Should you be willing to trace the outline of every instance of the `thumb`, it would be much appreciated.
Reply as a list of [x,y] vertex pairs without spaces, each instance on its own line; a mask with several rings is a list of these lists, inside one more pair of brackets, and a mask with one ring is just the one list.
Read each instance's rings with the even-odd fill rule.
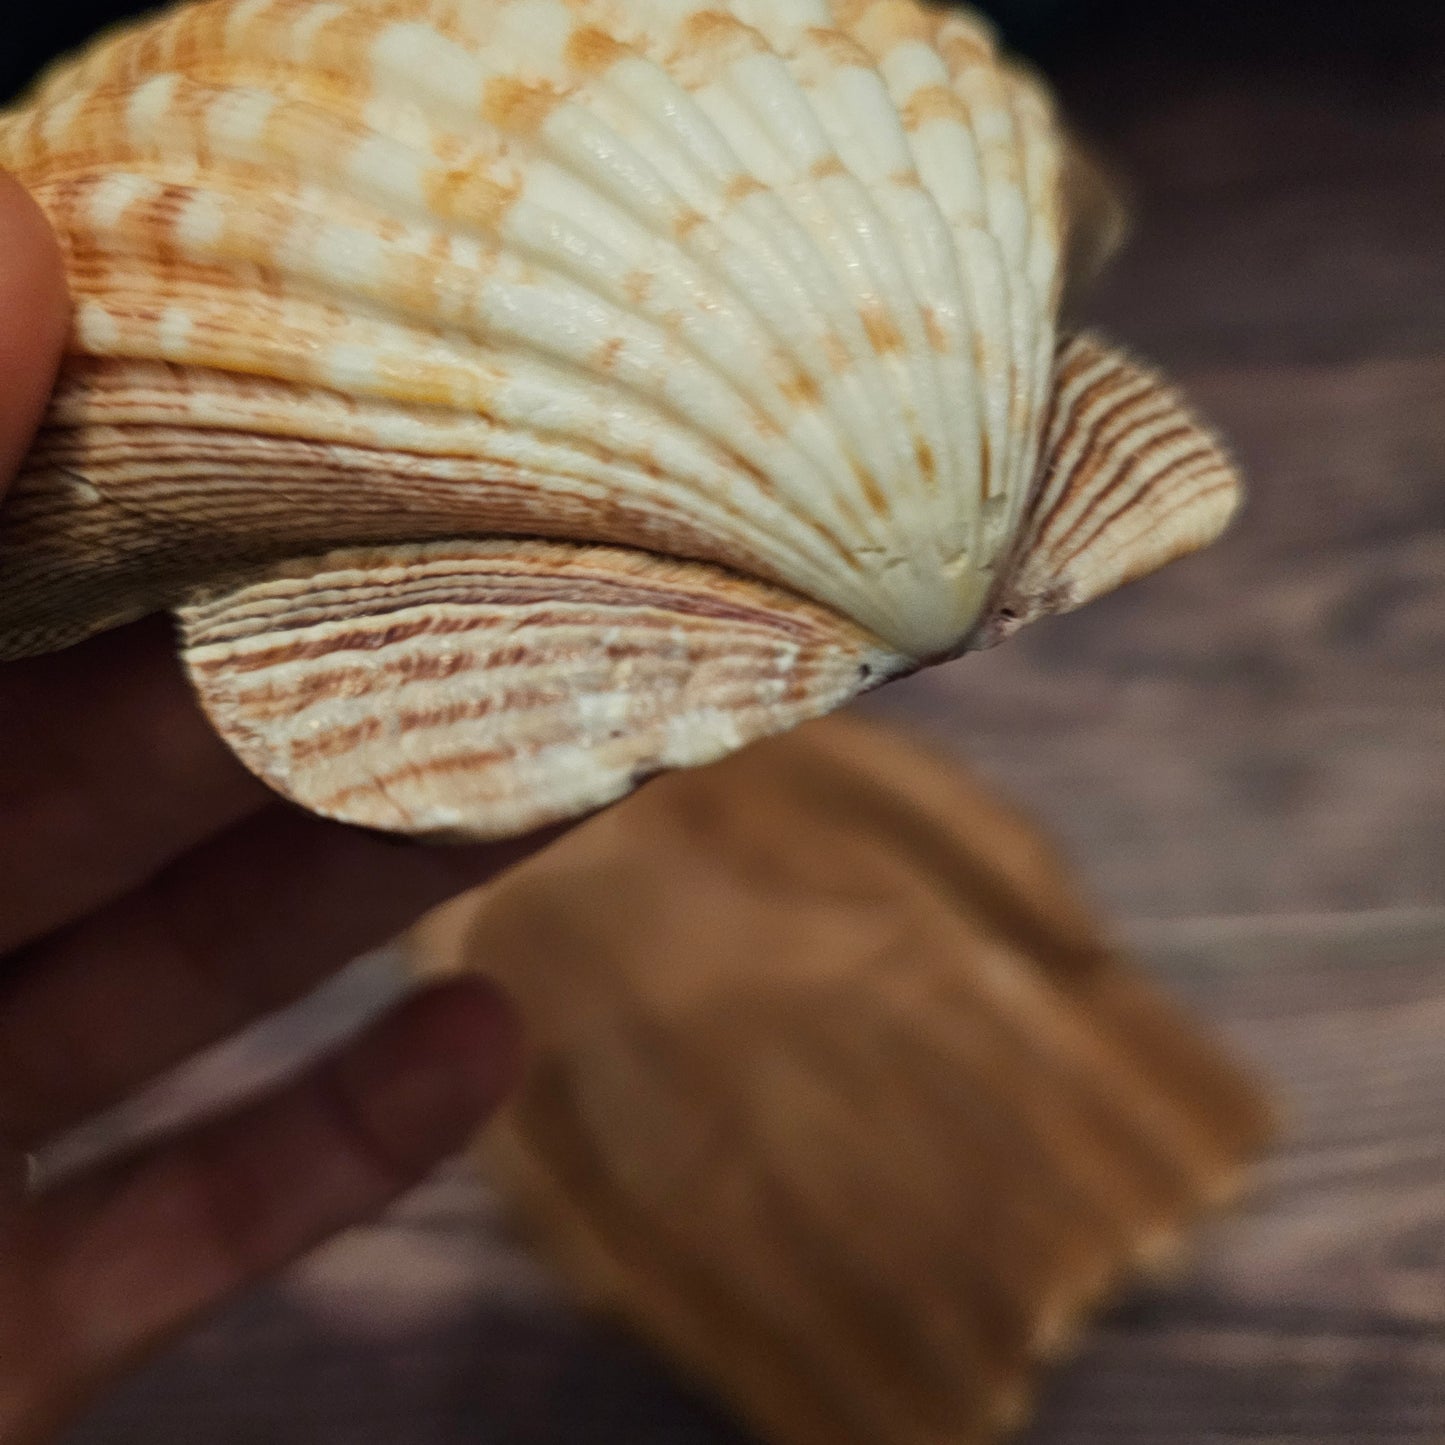
[[0,494],[4,491],[24,455],[42,415],[55,378],[69,322],[64,267],[58,243],[38,205],[12,176],[0,171]]

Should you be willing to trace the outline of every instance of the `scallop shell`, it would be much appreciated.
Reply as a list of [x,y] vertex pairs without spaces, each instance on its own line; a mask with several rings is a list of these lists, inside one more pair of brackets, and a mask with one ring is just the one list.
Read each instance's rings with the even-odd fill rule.
[[1272,1128],[1256,1085],[1109,945],[1069,874],[1034,827],[968,776],[884,732],[829,717],[702,772],[671,777],[576,831],[502,881],[431,919],[412,943],[419,973],[490,973],[516,997],[529,1029],[528,1075],[479,1146],[486,1168],[521,1227],[584,1302],[627,1323],[730,1404],[771,1445],[968,1445],[993,1439],[1026,1415],[1040,1372],[1126,1280],[1170,1260],[1201,1212],[1232,1197]]
[[1217,536],[1236,504],[1238,484],[1223,452],[1158,379],[1089,335],[1059,338],[1065,291],[1099,260],[1118,224],[1039,84],[1004,60],[978,18],[894,0],[208,0],[109,36],[44,79],[21,108],[0,118],[0,161],[32,189],[62,238],[76,307],[71,357],[47,423],[0,518],[0,657],[52,650],[162,608],[180,614],[185,660],[218,731],[274,788],[329,817],[434,836],[494,837],[576,814],[659,770],[707,761],[907,671],[996,639],[1024,618],[1069,607]]

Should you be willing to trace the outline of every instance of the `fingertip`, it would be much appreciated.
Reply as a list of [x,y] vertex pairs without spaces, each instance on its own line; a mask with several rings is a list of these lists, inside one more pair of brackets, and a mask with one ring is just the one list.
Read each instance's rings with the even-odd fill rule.
[[496,986],[484,980],[468,978],[429,987],[408,1001],[334,1064],[334,1078],[348,1096],[374,1151],[399,1181],[419,1175],[462,1148],[514,1087],[521,1071],[521,1028],[514,1010]]
[[14,176],[0,170],[0,488],[9,479],[39,423],[60,361],[71,318],[64,263],[58,240],[40,206]]
[[[66,1412],[118,1368],[138,1360],[239,1287],[254,1283],[339,1231],[368,1220],[441,1161],[464,1146],[514,1081],[519,1066],[519,1031],[515,1014],[494,984],[468,978],[426,989],[331,1059],[269,1099],[72,1185],[45,1201],[56,1258],[65,1263],[63,1281],[40,1280],[52,1308],[56,1369],[39,1380],[37,1402],[20,1401],[33,1415],[62,1406]],[[4,1373],[0,1368],[0,1439],[10,1441]]]
[[522,1071],[524,1052],[524,1031],[514,1004],[494,981],[469,976],[426,987],[410,1001],[411,1025],[423,1039],[436,1065],[447,1074],[478,1115],[491,1112],[515,1087]]
[[47,345],[58,356],[69,317],[65,265],[58,238],[41,206],[15,175],[0,168],[0,289],[11,330],[25,329],[31,342]]

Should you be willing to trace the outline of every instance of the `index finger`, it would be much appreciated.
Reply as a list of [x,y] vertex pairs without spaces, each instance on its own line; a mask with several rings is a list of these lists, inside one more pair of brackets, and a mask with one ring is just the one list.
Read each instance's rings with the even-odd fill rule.
[[63,260],[57,240],[39,206],[14,177],[0,171],[0,495],[5,490],[22,459],[43,414],[55,378],[69,324],[69,308]]

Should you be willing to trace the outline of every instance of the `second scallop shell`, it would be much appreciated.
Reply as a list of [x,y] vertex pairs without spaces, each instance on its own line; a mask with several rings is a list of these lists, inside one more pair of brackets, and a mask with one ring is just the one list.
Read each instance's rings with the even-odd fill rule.
[[708,760],[836,706],[860,690],[1092,597],[1217,536],[1238,498],[1230,464],[1164,384],[1093,337],[1060,335],[1060,299],[1110,227],[1081,197],[1087,172],[1040,85],[1004,60],[979,19],[896,0],[207,0],[111,35],[46,78],[0,125],[0,161],[34,193],[62,239],[76,308],[70,361],[47,424],[0,519],[0,657],[52,650],[161,608],[179,611],[187,664],[217,729],[262,778],[315,812],[430,836],[500,837],[608,802],[653,772]]
[[1111,943],[1047,838],[970,774],[885,731],[830,717],[699,773],[667,778],[427,922],[411,942],[418,973],[491,975],[516,999],[530,1039],[524,1080],[481,1143],[488,1172],[518,1224],[584,1303],[626,1323],[731,1406],[770,1445],[990,1445],[1027,1416],[1042,1371],[1126,1281],[1169,1265],[1201,1215],[1231,1198],[1274,1127],[1269,1106],[1248,1076]]

